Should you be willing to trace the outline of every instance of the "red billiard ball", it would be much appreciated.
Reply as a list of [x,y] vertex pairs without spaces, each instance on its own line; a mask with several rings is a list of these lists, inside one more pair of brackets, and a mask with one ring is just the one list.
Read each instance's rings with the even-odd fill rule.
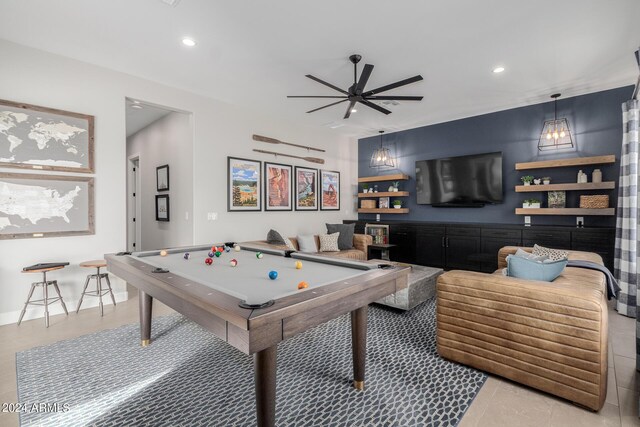
[[213,259],[209,257],[208,256],[205,260],[205,264],[208,265],[212,265],[213,261]]

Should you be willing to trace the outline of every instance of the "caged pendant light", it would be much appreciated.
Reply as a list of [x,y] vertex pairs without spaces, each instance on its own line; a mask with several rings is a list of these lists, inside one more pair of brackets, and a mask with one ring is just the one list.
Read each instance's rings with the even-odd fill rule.
[[382,135],[384,132],[383,130],[379,131],[380,137],[380,147],[375,149],[372,154],[370,162],[370,167],[378,167],[376,168],[385,167],[395,167],[395,162],[392,156],[389,148],[383,147],[382,142]]
[[554,101],[554,120],[546,120],[544,123],[542,132],[539,139],[538,146],[539,151],[567,148],[573,148],[573,143],[571,133],[569,127],[568,120],[565,118],[558,119],[557,114],[557,99],[562,95],[558,93],[550,96]]

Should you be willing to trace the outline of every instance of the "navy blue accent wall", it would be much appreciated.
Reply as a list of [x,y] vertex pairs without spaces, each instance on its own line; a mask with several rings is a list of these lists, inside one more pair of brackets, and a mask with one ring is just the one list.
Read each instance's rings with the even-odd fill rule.
[[[544,120],[553,118],[553,102],[508,110],[384,135],[383,139],[384,145],[390,146],[397,157],[396,169],[370,169],[369,164],[373,149],[379,145],[379,136],[360,139],[358,145],[358,173],[360,177],[381,175],[402,172],[412,177],[409,181],[401,183],[401,189],[410,191],[410,196],[404,199],[411,213],[398,215],[381,215],[382,220],[396,220],[524,224],[524,216],[514,214],[515,207],[521,207],[523,199],[538,198],[546,208],[546,193],[516,193],[514,187],[521,183],[520,177],[529,174],[539,177],[550,176],[555,183],[576,182],[579,168],[575,167],[519,171],[515,171],[515,163],[566,158],[615,154],[617,162],[612,165],[587,166],[581,169],[588,174],[591,183],[591,173],[597,167],[603,172],[603,181],[618,181],[622,126],[621,104],[632,96],[633,86],[619,88],[566,99],[558,100],[558,116],[568,118],[574,141],[574,148],[544,152],[538,152],[537,144]],[[415,161],[420,160],[483,153],[497,151],[503,152],[503,175],[504,197],[502,204],[490,205],[480,208],[440,208],[416,204],[415,183]],[[576,218],[572,216],[532,216],[532,225],[576,225]],[[579,194],[610,194],[610,207],[616,206],[617,191],[608,190],[597,192],[567,192],[567,207],[579,207]],[[615,226],[615,217],[585,217],[585,226]],[[359,214],[359,219],[370,220],[375,219],[375,214]],[[389,183],[378,184],[380,191],[386,191]]]

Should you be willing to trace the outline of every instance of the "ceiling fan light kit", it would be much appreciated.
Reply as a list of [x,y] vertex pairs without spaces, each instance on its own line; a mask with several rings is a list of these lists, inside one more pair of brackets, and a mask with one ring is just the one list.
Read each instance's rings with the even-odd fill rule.
[[567,148],[573,148],[573,143],[568,121],[566,118],[562,118],[558,119],[557,114],[557,99],[562,95],[558,93],[550,96],[554,101],[554,119],[545,121],[543,125],[543,129],[539,138],[538,147],[539,151],[543,151]]
[[343,118],[348,119],[352,113],[357,111],[355,107],[357,103],[359,103],[387,115],[391,113],[391,111],[371,101],[420,101],[424,98],[421,96],[378,96],[377,94],[416,82],[423,80],[422,76],[419,75],[371,90],[365,92],[365,88],[374,66],[370,64],[365,64],[358,80],[357,65],[362,58],[361,55],[353,54],[349,58],[354,67],[354,83],[346,90],[340,88],[334,85],[309,74],[305,76],[342,94],[341,96],[288,96],[288,98],[321,98],[338,99],[338,101],[307,111],[307,114],[345,102],[349,102],[346,112]]

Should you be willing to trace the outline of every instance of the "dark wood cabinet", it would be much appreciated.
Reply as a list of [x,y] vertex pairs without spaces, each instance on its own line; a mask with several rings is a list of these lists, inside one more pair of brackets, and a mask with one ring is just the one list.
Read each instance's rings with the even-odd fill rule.
[[416,260],[416,264],[433,267],[445,268],[445,248],[446,228],[443,226],[418,226],[416,232],[416,240],[415,244]]
[[458,236],[455,235],[446,237],[446,269],[458,269],[478,271],[481,266],[481,240],[479,236]]
[[605,265],[611,272],[613,272],[614,256],[614,244],[608,245],[602,243],[607,242],[611,242],[615,243],[615,229],[577,229],[572,232],[571,247],[572,250],[592,252],[599,254],[602,258]]
[[527,229],[523,230],[523,246],[532,247],[536,244],[542,246],[560,249],[571,249],[571,231],[554,229],[542,229],[537,227],[534,229]]
[[408,225],[394,225],[390,225],[389,234],[389,243],[397,246],[392,249],[390,253],[390,259],[393,261],[414,264],[416,260],[415,241],[415,227]]

